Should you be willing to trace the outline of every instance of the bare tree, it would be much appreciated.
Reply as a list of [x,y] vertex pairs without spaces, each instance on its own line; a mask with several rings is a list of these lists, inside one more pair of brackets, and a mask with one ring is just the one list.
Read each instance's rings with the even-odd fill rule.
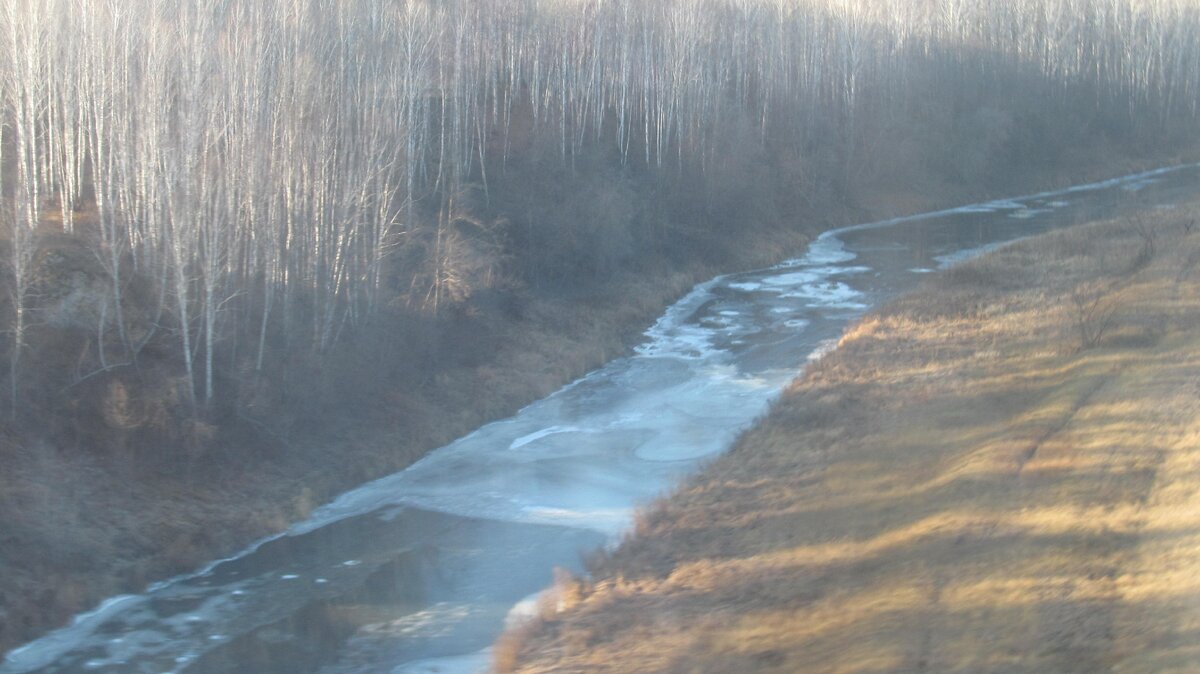
[[[1029,86],[1026,103],[1054,112],[1089,106],[1098,114],[1121,115],[1142,135],[1194,126],[1200,109],[1200,15],[1183,0],[955,0],[921,4],[906,0],[508,0],[380,3],[313,0],[9,0],[0,6],[0,118],[9,182],[0,193],[12,292],[10,375],[14,407],[28,319],[28,277],[38,228],[57,203],[65,232],[81,229],[77,206],[95,212],[96,252],[111,282],[102,330],[114,330],[131,359],[161,324],[174,329],[192,397],[211,405],[222,360],[245,351],[261,371],[273,331],[322,355],[379,309],[383,269],[396,249],[408,246],[410,286],[421,286],[435,267],[433,306],[442,307],[476,254],[458,230],[469,214],[452,196],[477,183],[487,199],[496,168],[508,163],[516,120],[556,152],[567,169],[594,144],[614,142],[621,162],[659,169],[717,165],[733,128],[748,129],[767,147],[781,135],[796,145],[829,149],[848,184],[874,163],[873,145],[905,120],[918,119],[930,91],[1014,90],[1013,81]],[[149,321],[126,315],[126,287],[136,277],[153,286],[159,300]]]

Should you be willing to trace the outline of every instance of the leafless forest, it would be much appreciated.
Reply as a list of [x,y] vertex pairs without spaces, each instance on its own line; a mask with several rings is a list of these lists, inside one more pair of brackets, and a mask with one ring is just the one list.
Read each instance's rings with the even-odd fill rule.
[[[1200,11],[1191,0],[536,0],[349,2],[327,0],[7,0],[0,9],[0,99],[3,249],[5,394],[15,416],[49,370],[27,363],[54,327],[72,334],[55,391],[139,362],[150,349],[180,366],[179,403],[199,415],[296,353],[317,362],[387,311],[414,322],[452,310],[488,290],[600,279],[641,252],[706,241],[770,200],[775,221],[816,193],[846,198],[860,181],[917,169],[977,181],[1102,135],[1115,144],[1162,143],[1194,129],[1200,100]],[[674,227],[641,203],[674,203]],[[758,186],[763,169],[778,177],[770,188]],[[694,199],[705,217],[678,205]]]
[[110,595],[133,591],[278,530],[351,485],[402,468],[427,451],[543,395],[614,355],[676,294],[700,278],[793,255],[809,235],[836,224],[1196,158],[1200,96],[1200,5],[1185,0],[0,0],[0,651],[31,639]]

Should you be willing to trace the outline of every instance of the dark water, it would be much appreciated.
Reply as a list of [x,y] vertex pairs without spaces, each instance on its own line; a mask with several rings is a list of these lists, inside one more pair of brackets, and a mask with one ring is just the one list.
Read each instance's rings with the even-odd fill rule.
[[629,524],[633,506],[651,499],[730,445],[809,358],[818,357],[851,321],[884,299],[914,287],[926,273],[1016,238],[1149,205],[1167,208],[1200,192],[1200,171],[1194,166],[1145,174],[1049,193],[838,230],[821,236],[801,256],[772,268],[722,276],[698,287],[664,313],[635,355],[615,361],[505,420],[490,424],[431,454],[408,469],[348,492],[287,532],[194,574],[158,584],[141,595],[115,598],[66,627],[10,653],[0,667],[0,674],[35,672],[287,672],[369,673],[474,672],[488,665],[487,649],[506,621],[531,610],[534,595],[551,582],[553,567],[580,570],[580,553],[615,542]]

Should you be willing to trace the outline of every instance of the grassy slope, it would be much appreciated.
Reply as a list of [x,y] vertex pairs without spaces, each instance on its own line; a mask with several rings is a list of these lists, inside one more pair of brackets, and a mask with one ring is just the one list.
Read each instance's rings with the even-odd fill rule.
[[[149,582],[192,569],[208,560],[234,552],[259,537],[279,531],[344,490],[405,467],[428,452],[492,419],[503,417],[625,351],[662,308],[696,282],[718,273],[770,263],[801,249],[806,237],[822,228],[921,211],[994,195],[980,186],[949,186],[930,179],[912,185],[917,173],[901,188],[872,187],[859,193],[860,206],[829,214],[821,222],[731,231],[728,245],[707,259],[646,266],[595,288],[586,299],[528,291],[522,316],[498,320],[485,327],[502,346],[477,365],[445,369],[430,386],[408,390],[385,422],[366,426],[343,424],[316,437],[270,448],[271,438],[249,438],[244,452],[235,444],[182,469],[145,468],[143,460],[105,455],[0,435],[0,600],[0,653],[40,634],[111,595],[139,590]],[[1146,162],[1131,160],[1119,167],[1092,158],[1070,173],[1032,172],[1005,191],[1041,188],[1138,170]]]
[[[1020,243],[942,274],[919,291],[879,310],[848,331],[838,348],[794,383],[765,420],[700,475],[643,514],[633,537],[594,565],[594,581],[562,584],[540,622],[505,636],[496,651],[505,670],[587,672],[1003,671],[1007,672],[1194,671],[1200,664],[1200,398],[1200,227],[1184,232],[1198,210],[1148,214],[1158,235],[1153,258],[1139,261],[1143,243],[1128,222],[1093,224]],[[1098,296],[1092,329],[1111,317],[1094,348],[1081,349],[1080,310]]]

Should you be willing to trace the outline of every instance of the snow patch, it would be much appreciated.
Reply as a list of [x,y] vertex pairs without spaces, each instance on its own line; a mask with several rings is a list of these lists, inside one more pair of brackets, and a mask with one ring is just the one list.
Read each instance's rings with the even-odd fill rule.
[[804,271],[802,272],[795,272],[764,278],[763,283],[773,286],[797,286],[819,280],[821,276],[811,271]]
[[725,280],[725,277],[718,277],[710,281],[695,286],[691,292],[668,309],[645,334],[649,341],[637,347],[635,351],[639,356],[653,358],[677,358],[685,360],[702,360],[717,353],[711,344],[712,330],[704,328],[688,321],[703,304],[712,299],[712,288]]
[[835,338],[831,338],[820,342],[807,357],[806,360],[809,363],[814,363],[822,359],[837,348],[839,340]]
[[983,204],[975,204],[954,208],[951,212],[959,214],[985,214],[995,212],[997,209],[991,206]]
[[862,297],[862,293],[841,282],[831,281],[805,284],[795,291],[784,293],[781,297],[807,300],[808,307],[819,308],[842,309],[864,309],[867,305],[857,300]]
[[1030,219],[1044,213],[1049,212],[1049,209],[1022,208],[1012,213],[1008,214],[1008,217],[1012,219]]
[[1001,199],[988,202],[982,205],[993,210],[1017,210],[1025,208],[1025,204],[1015,199]]
[[734,282],[726,285],[725,287],[744,292],[752,292],[760,290],[762,287],[762,283],[750,282]]
[[616,508],[578,509],[534,505],[536,506],[525,506],[519,521],[526,523],[564,526],[595,531],[610,537],[615,537],[628,528],[633,516],[633,507]]
[[578,432],[583,430],[572,426],[551,426],[551,427],[534,432],[516,439],[509,446],[509,450],[515,450],[545,437],[561,433]]

